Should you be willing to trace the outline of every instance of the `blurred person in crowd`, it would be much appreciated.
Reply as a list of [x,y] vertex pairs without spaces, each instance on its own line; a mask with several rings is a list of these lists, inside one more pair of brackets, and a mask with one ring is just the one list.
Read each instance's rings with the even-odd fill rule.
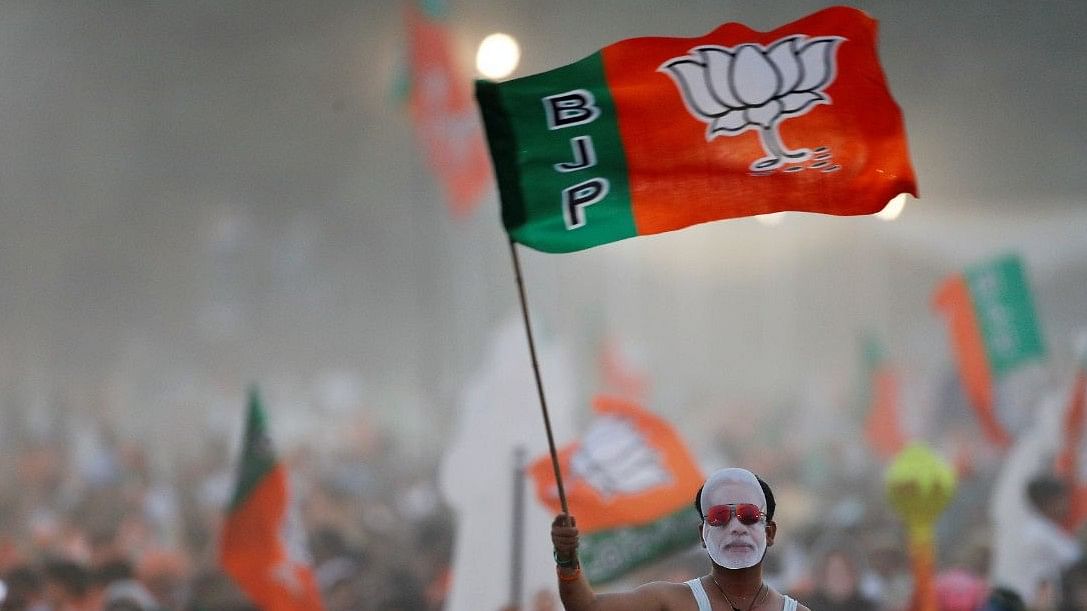
[[198,573],[193,579],[190,598],[184,607],[185,611],[262,611],[251,603],[232,580],[219,570],[210,569]]
[[819,611],[876,611],[876,605],[862,594],[859,588],[861,573],[853,556],[845,549],[837,548],[829,551],[823,555],[815,581],[815,590],[808,601],[811,607]]
[[82,564],[66,559],[53,559],[46,562],[44,568],[44,599],[50,611],[90,611],[98,608],[98,601],[94,600],[91,574]]
[[1062,576],[1062,590],[1059,611],[1087,611],[1087,558],[1082,558],[1069,567]]
[[957,568],[942,572],[936,577],[935,587],[938,611],[977,611],[985,601],[988,589],[983,579],[965,569]]
[[180,608],[184,599],[185,591],[189,575],[189,561],[181,551],[162,549],[155,549],[145,552],[138,562],[136,569],[136,576],[160,606],[172,609]]
[[980,611],[1027,611],[1027,607],[1024,603],[1022,597],[1015,591],[1007,588],[997,587],[991,591]]
[[913,591],[913,578],[908,557],[903,544],[891,536],[882,536],[872,543],[867,554],[868,564],[861,585],[861,591],[870,600],[877,601],[877,608],[883,611],[903,611],[909,606]]
[[714,608],[742,611],[759,610],[810,611],[805,606],[767,586],[763,579],[763,561],[767,548],[773,544],[777,529],[774,521],[775,501],[770,487],[747,469],[725,468],[712,474],[695,496],[695,508],[702,522],[700,535],[712,565],[708,574],[684,583],[652,582],[626,592],[596,595],[581,572],[577,557],[578,533],[574,516],[560,513],[553,522],[551,533],[558,570],[559,591],[563,605],[569,611],[690,610],[694,601],[700,611],[709,611]]
[[41,573],[33,567],[26,565],[11,568],[2,578],[6,586],[6,597],[0,605],[0,611],[29,611],[35,609],[42,609],[44,605],[44,582]]
[[1031,608],[1054,609],[1061,586],[1060,573],[1081,557],[1081,549],[1076,539],[1061,528],[1069,509],[1069,495],[1065,482],[1050,475],[1039,475],[1030,480],[1026,487],[1027,508],[1018,514],[1014,503],[1009,502],[1006,508],[1017,520],[1011,521],[1003,520],[996,525],[999,537],[1013,537],[1017,544],[1017,548],[1009,549],[1007,545],[997,548],[1001,552],[995,555],[991,579],[995,585],[1014,590]]

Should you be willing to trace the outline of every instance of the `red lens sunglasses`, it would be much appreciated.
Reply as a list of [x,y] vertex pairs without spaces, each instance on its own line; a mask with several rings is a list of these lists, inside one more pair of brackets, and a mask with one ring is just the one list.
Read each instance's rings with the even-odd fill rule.
[[735,504],[717,505],[709,508],[704,516],[704,520],[712,526],[724,526],[729,523],[733,515],[744,525],[753,525],[759,522],[766,516],[756,504],[743,503]]

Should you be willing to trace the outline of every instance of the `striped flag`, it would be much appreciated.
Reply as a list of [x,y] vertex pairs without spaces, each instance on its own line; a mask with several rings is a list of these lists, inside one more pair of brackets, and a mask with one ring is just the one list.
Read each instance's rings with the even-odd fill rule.
[[982,428],[988,439],[998,446],[1006,447],[1012,438],[999,419],[995,407],[995,384],[1002,378],[1024,364],[1042,358],[1045,351],[1022,261],[1017,255],[1007,255],[971,267],[944,280],[935,292],[934,305],[946,318],[962,382]]
[[570,252],[631,237],[669,231],[709,221],[790,210],[842,215],[877,213],[898,193],[917,194],[900,109],[890,94],[876,52],[876,21],[860,10],[833,6],[769,32],[758,32],[738,23],[728,23],[699,38],[637,38],[619,41],[582,60],[547,72],[500,83],[477,81],[476,94],[482,112],[499,187],[504,227],[515,241],[544,252]]
[[1071,492],[1067,526],[1070,531],[1075,532],[1087,521],[1087,487],[1081,467],[1082,459],[1082,448],[1085,430],[1087,426],[1087,363],[1081,362],[1077,370],[1063,419],[1061,447],[1055,461],[1055,471],[1066,481]]
[[[601,395],[594,402],[595,418],[582,439],[559,450],[560,467],[571,479],[565,480],[568,505],[582,533],[578,557],[589,581],[595,583],[608,581],[644,564],[698,542],[697,519],[693,507],[694,495],[704,481],[703,475],[682,439],[666,421],[629,401]],[[526,471],[534,478],[538,498],[555,512],[561,511],[550,455],[545,455],[533,462]]]
[[301,531],[293,530],[288,518],[289,506],[288,475],[285,466],[276,458],[267,429],[267,421],[257,390],[249,390],[247,419],[236,488],[224,522],[220,543],[220,562],[225,571],[260,609],[267,611],[321,611],[322,605],[315,577],[305,557]]
[[440,183],[453,215],[461,218],[471,213],[493,183],[481,124],[472,102],[470,82],[456,63],[451,34],[444,16],[444,2],[408,2],[405,17],[409,47],[410,76],[409,104],[417,136],[424,149],[433,172]]
[[864,424],[864,432],[866,440],[875,453],[885,460],[889,460],[903,450],[906,444],[906,435],[903,430],[899,409],[899,381],[897,373],[889,366],[879,342],[874,338],[868,337],[864,345],[864,358],[867,384],[865,402],[867,412]]

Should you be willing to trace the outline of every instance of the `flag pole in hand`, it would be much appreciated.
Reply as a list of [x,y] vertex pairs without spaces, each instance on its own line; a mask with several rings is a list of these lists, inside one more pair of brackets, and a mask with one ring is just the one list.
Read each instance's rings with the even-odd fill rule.
[[569,513],[561,473],[557,452],[552,431],[551,424],[534,342],[521,268],[515,242],[511,237],[509,243],[520,303],[538,395],[546,432],[549,450],[555,477],[559,499],[563,513]]

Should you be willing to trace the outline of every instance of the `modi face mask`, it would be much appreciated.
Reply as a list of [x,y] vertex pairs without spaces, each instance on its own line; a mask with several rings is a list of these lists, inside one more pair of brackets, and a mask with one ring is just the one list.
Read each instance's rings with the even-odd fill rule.
[[703,539],[709,556],[714,563],[728,569],[740,569],[755,566],[763,559],[767,546],[766,530],[765,497],[761,487],[753,474],[743,469],[724,469],[713,474],[704,486],[700,500],[703,511]]

